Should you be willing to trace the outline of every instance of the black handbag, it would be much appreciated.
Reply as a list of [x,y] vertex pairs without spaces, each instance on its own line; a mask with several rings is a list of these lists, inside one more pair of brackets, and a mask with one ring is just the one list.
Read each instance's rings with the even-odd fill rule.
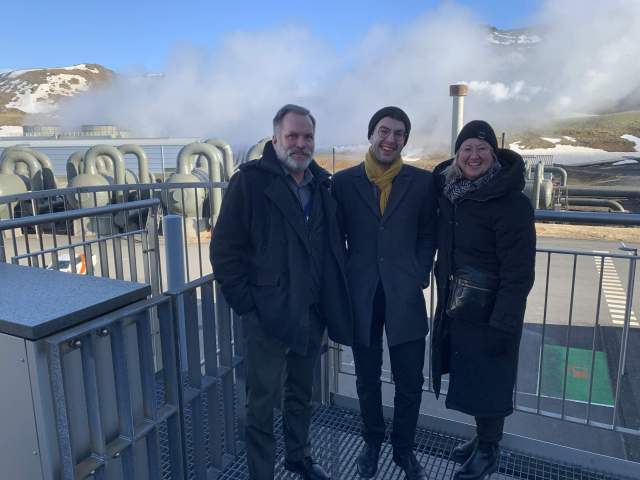
[[497,276],[468,267],[463,267],[456,270],[449,280],[449,295],[446,307],[446,313],[448,317],[459,319],[465,319],[471,321],[487,321],[493,309],[495,301],[499,280]]

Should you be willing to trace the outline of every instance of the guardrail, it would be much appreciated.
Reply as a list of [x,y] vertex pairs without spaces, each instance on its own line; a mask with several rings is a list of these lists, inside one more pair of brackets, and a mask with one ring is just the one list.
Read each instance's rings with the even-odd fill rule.
[[[0,220],[0,261],[118,279],[149,283],[156,294],[163,290],[158,240],[158,209],[161,202],[157,199],[148,199],[93,208],[87,208]],[[95,235],[89,235],[86,228],[90,224],[97,227]]]
[[[640,334],[637,311],[638,285],[635,279],[639,257],[636,252],[591,252],[538,247],[537,281],[529,298],[515,399],[517,410],[570,423],[603,429],[636,437],[640,435],[640,424],[626,413],[637,409],[640,396],[639,368]],[[198,460],[193,467],[199,476],[224,467],[239,451],[241,444],[242,408],[236,409],[236,403],[243,406],[242,338],[241,325],[225,305],[211,275],[207,273],[208,259],[199,249],[209,247],[198,238],[196,255],[185,245],[187,272],[191,261],[198,262],[190,271],[201,276],[181,288],[166,293],[172,298],[172,316],[186,327],[187,376],[181,379],[183,409],[202,421],[181,427],[186,432],[182,449]],[[117,243],[141,242],[142,248],[135,254],[146,255],[145,265],[155,264],[148,272],[157,272],[156,280],[145,275],[145,281],[155,285],[154,294],[159,295],[164,291],[158,238],[160,198],[152,198],[101,207],[42,214],[0,221],[0,260],[39,266],[54,264],[53,257],[63,251],[81,248],[91,256],[97,248],[101,264],[91,273],[133,280],[140,277],[125,274],[136,269],[134,260],[121,262],[120,267],[102,269],[103,252],[108,252],[106,264],[133,250],[117,247]],[[331,393],[342,394],[341,382],[352,377],[347,350],[331,343],[329,358],[323,357],[318,399],[329,402]],[[640,226],[640,215],[573,212],[536,211],[536,220],[575,223]],[[45,225],[67,224],[92,217],[108,217],[113,227],[103,236],[83,236],[80,224],[80,240],[69,233],[42,232]],[[147,218],[134,228],[117,230],[117,215],[135,211],[126,218]],[[151,322],[154,352],[161,351],[162,335]],[[425,291],[431,319],[437,299],[434,288]],[[207,422],[223,422],[213,436]],[[425,391],[431,392],[428,355]],[[212,396],[222,398],[217,411],[209,401]],[[154,360],[156,368],[164,363],[156,353]],[[35,239],[40,250],[32,248],[30,237]],[[389,376],[384,381],[391,384],[394,380]],[[101,191],[92,187],[86,191]]]
[[222,471],[242,450],[241,414],[236,405],[244,405],[243,359],[241,326],[227,305],[212,275],[208,275],[167,294],[171,297],[177,333],[183,325],[186,333],[185,354],[180,369],[182,373],[182,409],[185,413],[184,438],[183,448],[188,459],[188,478],[207,479],[216,472]]
[[[184,472],[187,459],[184,453],[184,420],[180,406],[181,398],[184,394],[179,382],[175,336],[170,300],[166,297],[157,297],[124,308],[45,339],[56,428],[57,451],[42,452],[55,459],[53,464],[59,464],[59,476],[66,479],[107,478],[114,475],[118,478],[149,478],[186,479]],[[162,352],[154,352],[151,330],[151,319],[158,317]],[[159,364],[154,361],[154,353],[161,360]],[[55,449],[55,444],[49,444],[48,449]]]
[[[208,252],[213,212],[211,204],[212,191],[226,188],[226,183],[197,182],[187,183],[116,185],[69,188],[31,192],[0,197],[0,225],[5,225],[6,233],[0,236],[0,243],[4,239],[5,251],[13,247],[13,251],[8,251],[3,259],[0,244],[0,262],[16,257],[29,265],[33,264],[35,256],[29,254],[34,251],[34,245],[43,250],[58,246],[60,238],[66,238],[65,245],[76,245],[92,244],[94,249],[106,243],[95,239],[120,235],[132,238],[132,230],[145,230],[152,240],[157,240],[159,272],[155,292],[160,292],[165,283],[163,274],[164,246],[162,239],[162,217],[168,213],[183,216],[183,234],[186,239],[184,250],[187,280],[191,281],[212,273]],[[121,212],[111,215],[108,210],[104,218],[96,214],[95,206],[103,195],[120,198],[122,203],[113,203],[106,207],[121,205]],[[126,206],[147,199],[159,200],[150,224],[146,211]],[[103,251],[99,250],[101,264],[112,266],[109,272],[99,271],[99,275],[120,278],[113,270],[117,265],[117,257],[111,256],[108,263]],[[9,224],[2,221],[24,219],[19,228],[8,228]],[[45,265],[56,265],[57,258],[55,254]],[[59,215],[44,221],[38,218],[51,214]],[[190,211],[194,216],[189,218],[179,208]],[[93,274],[91,262],[87,262],[88,274]],[[124,279],[138,280],[141,276],[127,277],[126,271]],[[142,263],[142,254],[138,251],[137,258]],[[71,271],[75,268],[76,262],[72,262]],[[150,282],[149,277],[145,276],[143,280]],[[75,199],[75,206],[69,199]],[[65,212],[73,215],[65,217]],[[2,220],[3,211],[6,218]]]
[[[639,302],[640,290],[636,281],[639,257],[638,251],[623,244],[619,251],[586,251],[538,247],[537,252],[536,281],[528,300],[514,399],[516,410],[638,437],[640,433],[640,419],[634,412],[640,411],[640,342]],[[537,210],[536,220],[592,224],[640,226],[640,215],[581,212],[554,212]],[[350,383],[343,388],[344,382],[353,382],[355,371],[350,350],[331,343],[333,362],[339,369],[327,372],[333,392],[339,394],[353,390]],[[431,329],[437,297],[435,289],[431,287],[425,291]],[[433,392],[430,375],[431,362],[428,350],[425,365],[425,392]],[[383,383],[393,384],[390,369],[383,367]],[[442,389],[445,396],[449,382],[445,378]],[[388,363],[385,344],[385,367]],[[431,285],[435,282],[432,274]]]

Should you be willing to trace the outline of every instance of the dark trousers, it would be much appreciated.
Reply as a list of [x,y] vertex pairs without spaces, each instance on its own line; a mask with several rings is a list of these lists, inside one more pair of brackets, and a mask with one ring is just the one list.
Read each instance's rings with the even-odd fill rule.
[[476,429],[478,440],[482,443],[498,444],[502,437],[504,426],[504,417],[499,416],[497,417],[475,417],[476,425]]
[[[422,338],[395,346],[389,348],[391,368],[395,385],[393,429],[391,436],[391,442],[395,453],[405,453],[413,448],[416,427],[422,395],[424,357],[426,341]],[[372,324],[370,346],[358,344],[353,346],[354,359],[357,379],[356,383],[363,423],[363,438],[369,444],[378,445],[383,442],[385,435],[385,427],[382,408],[381,373],[383,358],[383,348],[382,339],[385,316],[385,296],[381,285],[379,285],[374,298],[373,319]]]
[[312,411],[312,392],[314,373],[318,360],[324,327],[314,312],[311,316],[310,336],[306,355],[295,354],[281,342],[265,333],[256,314],[251,314],[243,317],[246,344],[247,380],[247,416],[245,434],[247,462],[251,480],[273,480],[274,474],[276,447],[273,426],[274,415],[273,410],[275,402],[282,390],[282,406],[285,447],[285,459],[292,461],[298,461],[310,455],[309,430]]

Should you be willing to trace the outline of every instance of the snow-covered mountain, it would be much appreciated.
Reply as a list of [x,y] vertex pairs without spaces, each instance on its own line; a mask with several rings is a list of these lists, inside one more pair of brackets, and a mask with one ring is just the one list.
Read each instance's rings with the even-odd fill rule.
[[60,100],[111,82],[114,76],[114,72],[98,64],[80,64],[65,67],[51,68],[41,68],[22,70],[6,71],[0,74],[0,125],[20,125],[15,121],[21,119],[26,114],[50,113],[56,110]]
[[487,36],[487,41],[492,44],[498,46],[528,48],[534,47],[542,41],[542,35],[533,29],[523,29],[501,30],[494,27],[489,27],[489,32]]

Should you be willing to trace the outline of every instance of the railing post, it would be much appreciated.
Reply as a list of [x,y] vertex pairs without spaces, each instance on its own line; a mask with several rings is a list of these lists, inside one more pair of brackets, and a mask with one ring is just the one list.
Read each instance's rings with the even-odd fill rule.
[[[237,434],[235,426],[236,412],[234,398],[235,391],[234,382],[234,364],[232,340],[231,311],[223,295],[219,285],[216,281],[215,296],[215,304],[217,324],[218,328],[219,348],[220,352],[219,361],[221,372],[222,402],[225,436],[225,452],[232,456],[236,456],[238,452],[238,446],[236,443],[236,438]],[[241,409],[245,405],[240,405]]]
[[628,251],[634,256],[630,258],[629,265],[629,269],[627,289],[627,296],[625,308],[625,313],[622,344],[621,343],[622,350],[622,375],[627,374],[626,359],[628,344],[629,330],[631,323],[632,310],[635,284],[635,275],[637,263],[637,249],[623,246],[621,249]]
[[0,262],[6,263],[6,257],[4,241],[4,230],[0,230]]
[[[177,215],[167,215],[163,217],[163,232],[165,240],[165,256],[167,276],[167,287],[169,292],[173,292],[177,291],[185,285],[185,266],[184,253],[183,220],[181,216]],[[177,303],[176,308],[180,310],[183,314],[178,316],[179,355],[181,368],[182,372],[187,369],[187,362],[186,335],[184,320],[184,305],[182,296],[176,296]]]

